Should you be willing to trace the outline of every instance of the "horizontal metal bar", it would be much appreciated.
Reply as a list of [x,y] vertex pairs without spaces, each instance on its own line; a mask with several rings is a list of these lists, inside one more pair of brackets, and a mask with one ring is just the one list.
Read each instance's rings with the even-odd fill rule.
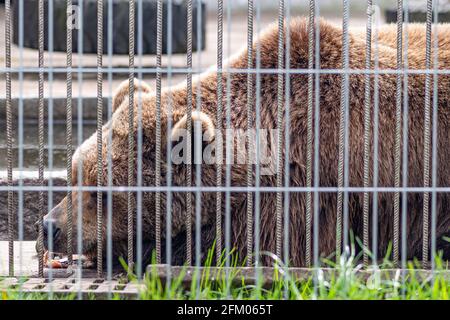
[[353,193],[376,192],[384,192],[388,193],[395,192],[421,193],[425,192],[450,193],[450,187],[439,187],[435,188],[429,187],[376,187],[378,188],[370,187],[344,187],[340,188],[336,187],[283,187],[246,187],[200,186],[185,187],[181,186],[163,186],[159,187],[149,186],[141,186],[143,187],[134,186],[130,187],[126,186],[114,186],[110,187],[106,186],[99,187],[95,186],[74,186],[70,187],[62,186],[43,187],[39,186],[15,186],[11,187],[5,186],[0,186],[0,192],[9,190],[14,191],[27,191],[31,192],[44,191],[52,191],[67,192],[67,190],[89,192],[104,192],[108,191],[117,192],[126,192],[130,191],[135,192],[141,191],[146,192],[193,192],[197,191],[202,192],[250,192],[288,192],[292,193],[315,192],[329,193],[345,191]]
[[[101,72],[106,73],[110,72],[122,74],[127,74],[131,72],[147,74],[155,74],[158,72],[169,74],[178,74],[212,72],[221,72],[235,74],[248,74],[246,73],[256,74],[341,74],[409,74],[413,75],[418,74],[432,74],[445,75],[450,74],[450,69],[403,69],[399,70],[393,69],[378,69],[380,70],[354,69],[350,68],[346,69],[282,69],[266,68],[254,69],[226,68],[221,69],[209,68],[195,68],[191,69],[183,68],[162,68],[159,70],[156,68],[147,68],[137,67],[133,69],[122,67],[109,68],[105,67],[98,69],[94,67],[88,67],[86,68],[78,68],[71,69],[75,72],[92,73],[96,73]],[[8,72],[15,73],[39,73],[39,68],[27,67],[22,68],[0,68],[0,73],[4,73]],[[68,69],[64,67],[57,67],[55,68],[44,68],[44,72],[61,73],[67,73]]]

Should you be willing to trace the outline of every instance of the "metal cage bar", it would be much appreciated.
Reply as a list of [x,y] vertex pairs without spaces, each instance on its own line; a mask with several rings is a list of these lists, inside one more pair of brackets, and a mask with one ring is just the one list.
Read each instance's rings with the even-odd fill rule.
[[[83,97],[82,93],[83,91],[82,87],[83,79],[83,53],[84,49],[83,42],[83,32],[78,32],[77,42],[78,48],[77,56],[78,60],[77,74],[78,80],[77,82],[78,86],[77,109],[77,121],[78,125],[77,130],[77,139],[79,144],[83,139]],[[76,200],[77,206],[77,222],[76,220],[77,228],[77,247],[76,251],[79,256],[81,256],[83,249],[83,235],[82,224],[83,218],[82,193],[78,191]],[[82,284],[83,272],[81,260],[78,260],[76,271],[77,295],[78,299],[82,299]],[[81,188],[83,181],[83,157],[80,157],[77,162],[77,188]],[[79,30],[84,31],[84,21],[83,17],[84,7],[84,0],[79,1],[79,12],[81,17],[78,22],[79,24]]]
[[[400,186],[400,174],[401,164],[400,160],[401,140],[402,129],[401,125],[402,115],[402,73],[398,73],[396,79],[396,116],[395,135],[394,158],[394,183],[395,187]],[[394,195],[393,240],[393,261],[394,265],[398,265],[399,255],[399,234],[400,212],[399,214],[400,206],[400,193],[396,192]],[[401,70],[404,66],[403,65],[403,0],[398,0],[397,3],[397,70]]]
[[[186,142],[187,163],[186,174],[186,185],[190,188],[192,185],[192,152],[191,148],[192,144],[192,115],[193,103],[192,80],[192,71],[188,71],[187,76],[187,105]],[[192,201],[192,193],[186,193],[186,259],[186,263],[191,266],[192,262],[192,218],[193,214]],[[193,5],[193,0],[188,0],[187,3],[187,69],[192,70],[192,50],[193,46],[192,39],[193,25],[192,27]]]
[[[78,87],[77,110],[77,139],[79,144],[83,139],[83,105],[82,84],[83,82],[82,61],[84,47],[83,46],[83,32],[78,32],[77,40],[78,50],[77,55],[78,61],[77,72],[78,82],[77,80]],[[77,162],[77,185],[73,191],[77,191],[77,222],[76,220],[77,228],[77,254],[81,256],[83,249],[83,243],[82,239],[83,235],[82,228],[82,220],[83,212],[81,186],[82,188],[83,174],[82,166],[83,164],[83,159],[81,155]],[[81,260],[78,260],[76,272],[77,272],[76,280],[77,284],[77,295],[78,299],[82,299],[82,282],[83,272]],[[80,20],[79,21],[79,30],[84,31],[84,26],[83,14],[84,10],[84,1],[80,0],[79,5]],[[107,242],[107,247],[111,245]]]
[[[108,73],[107,77],[109,85],[108,92],[109,90],[108,107],[108,116],[110,128],[112,128],[113,123],[112,114],[113,113],[112,106],[112,86],[113,76],[110,70],[112,67],[113,61],[113,13],[114,15],[113,6],[113,0],[108,0],[107,7],[107,14],[109,18],[107,25],[107,37]],[[107,272],[106,277],[107,281],[111,281],[113,276],[112,271],[113,266],[112,263],[113,248],[112,237],[112,228],[113,208],[112,193],[109,189],[107,192],[107,202],[106,206],[107,216],[106,239],[106,265]],[[107,185],[110,189],[112,186],[112,173],[113,167],[111,150],[112,148],[112,130],[110,130],[107,139]],[[112,291],[112,286],[110,286],[109,291]]]
[[[137,100],[137,178],[136,182],[138,187],[142,187],[143,183],[143,140],[144,142],[143,133],[143,91],[141,87],[139,87]],[[136,241],[137,245],[136,254],[136,273],[139,280],[143,279],[143,270],[142,266],[143,262],[143,210],[143,192],[138,190],[136,202],[137,207],[136,210]],[[138,61],[139,69],[142,69],[143,35],[143,0],[138,0],[138,29],[137,33],[138,37],[137,41],[138,45],[137,51],[138,55]],[[142,83],[142,72],[138,71],[138,77],[139,83]]]
[[[223,40],[223,0],[218,0],[217,3],[218,8],[217,11],[217,86],[217,100],[216,123],[216,186],[221,186],[223,178],[222,169],[223,163],[223,140],[222,129],[223,123],[222,119],[223,115]],[[217,191],[216,196],[216,264],[220,266],[222,254],[222,193]]]
[[[432,78],[430,74],[425,75],[425,91],[424,124],[424,166],[423,181],[424,187],[430,187],[430,160],[431,128],[431,92],[430,87]],[[425,268],[428,268],[429,246],[429,219],[430,195],[428,192],[424,192],[423,197],[423,233],[422,238],[423,242],[422,247],[422,263]],[[431,0],[427,0],[426,27],[426,48],[425,65],[426,69],[431,69],[431,65],[432,59],[431,55],[432,35],[432,25],[433,1]]]
[[[54,36],[54,20],[53,16],[54,12],[54,0],[49,0],[48,5],[48,14],[50,18],[48,20],[48,49],[49,53],[48,64],[50,69],[48,73],[49,90],[48,105],[48,130],[47,134],[48,140],[48,169],[50,173],[53,170],[54,166],[54,158],[53,154],[54,146],[54,112],[53,89],[54,76],[51,70],[53,66]],[[53,182],[51,173],[48,180],[48,210],[50,211],[53,206]],[[49,289],[49,295],[51,299],[53,296],[54,287],[52,281],[55,278],[53,267],[51,264],[48,271]],[[47,245],[49,252],[53,252],[54,244],[53,237],[48,237]],[[54,225],[51,222],[48,226],[48,234],[53,234]],[[22,171],[22,166],[20,164],[21,169]]]
[[432,170],[432,187],[433,189],[431,197],[431,269],[434,271],[436,267],[436,258],[437,234],[436,236],[437,228],[437,194],[435,190],[437,187],[437,172],[439,163],[438,162],[438,152],[437,148],[438,132],[439,121],[438,114],[439,113],[438,106],[438,76],[436,72],[439,67],[438,43],[439,21],[439,0],[437,0],[433,3],[434,7],[433,9],[434,43],[433,48],[434,52],[433,59],[433,67],[434,71],[433,78],[433,98],[432,131],[432,162],[431,166]]
[[[161,186],[161,134],[161,91],[162,89],[161,84],[162,50],[162,36],[163,14],[163,1],[159,0],[157,4],[157,54],[156,91],[156,145],[155,158],[156,156],[155,167],[155,186],[158,188]],[[156,252],[156,262],[161,264],[161,195],[158,189],[155,195],[155,230]]]
[[102,193],[99,189],[103,184],[103,160],[102,147],[103,105],[103,59],[103,8],[104,10],[103,0],[99,0],[97,3],[97,121],[96,119],[97,125],[97,275],[100,279],[103,274],[103,222],[102,218],[103,212]]
[[[408,162],[408,143],[409,139],[408,135],[409,115],[409,100],[408,91],[409,82],[407,69],[409,64],[408,55],[407,55],[409,44],[409,35],[408,31],[409,19],[409,1],[403,1],[404,19],[404,25],[405,29],[403,45],[403,67],[405,71],[405,75],[403,78],[403,124],[402,122],[403,130],[402,163],[402,186],[407,188],[409,175]],[[402,193],[402,199],[401,226],[401,268],[406,268],[407,244],[407,226],[408,192],[404,191]]]
[[[374,73],[373,106],[373,162],[372,164],[373,168],[372,185],[374,188],[372,206],[372,244],[371,248],[372,258],[372,264],[373,268],[378,268],[378,194],[377,190],[379,181],[379,111],[379,73]],[[379,26],[379,13],[375,8],[378,8],[378,1],[374,0],[374,10],[375,19],[374,42],[374,51],[373,49],[374,59],[373,65],[375,72],[379,70]]]
[[[39,185],[43,187],[44,185],[44,97],[44,73],[42,70],[44,63],[44,5],[43,0],[39,0],[38,7],[39,22],[38,23],[38,40],[39,44],[38,53],[38,63],[40,70],[39,74],[38,87],[39,102],[38,109],[38,147],[39,151],[38,156],[38,173]],[[39,193],[38,206],[39,222],[38,224],[39,228],[38,232],[39,244],[38,248],[39,264],[39,276],[43,277],[43,241],[44,237],[43,228],[44,204],[44,192],[42,189]]]
[[10,0],[5,0],[5,64],[6,70],[5,74],[6,82],[6,125],[7,147],[7,175],[8,197],[8,210],[7,208],[8,216],[8,268],[9,276],[14,276],[14,230],[13,232],[14,218],[13,191],[9,189],[13,186],[13,170],[12,147],[12,128],[13,124],[12,120],[11,91],[11,74],[10,70],[11,66],[11,5]]
[[[66,60],[67,71],[66,84],[66,158],[66,167],[67,185],[72,187],[72,113],[72,29],[68,21],[67,25],[66,40],[67,45]],[[68,189],[67,196],[67,252],[70,266],[73,262],[72,232],[73,228],[72,207],[72,192]],[[68,18],[72,13],[72,0],[67,0],[67,12]]]
[[[312,187],[312,170],[313,132],[313,117],[314,91],[314,77],[313,73],[308,73],[308,95],[307,118],[307,147],[306,166],[306,187]],[[315,11],[315,0],[310,0],[309,3],[308,37],[308,69],[314,69],[314,42],[315,40],[314,35],[316,22]],[[311,234],[312,218],[311,211],[312,193],[307,191],[306,196],[306,206],[305,217],[306,221],[305,254],[305,265],[309,267],[311,264]]]
[[[247,150],[247,173],[246,182],[249,189],[253,184],[253,171],[252,160],[253,152],[252,154],[253,146],[251,132],[253,125],[253,83],[253,75],[249,73],[247,75],[247,103],[246,108],[247,116],[247,140],[246,144]],[[246,242],[247,252],[247,266],[251,266],[253,261],[253,205],[253,195],[251,191],[247,191],[247,213],[246,226],[247,238]],[[248,0],[247,13],[247,69],[253,68],[253,36],[254,4],[253,0]]]
[[[371,99],[371,81],[370,75],[366,74],[365,77],[364,120],[364,187],[368,187],[370,182],[369,179],[370,143],[370,137]],[[369,245],[369,193],[365,192],[363,202],[363,264],[367,267],[369,263],[368,251]],[[372,0],[367,0],[367,13],[366,36],[365,63],[365,67],[367,70],[371,69],[371,64],[372,28],[372,13],[373,15]]]
[[[277,178],[276,182],[278,188],[283,184],[283,149],[282,151],[283,138],[284,94],[284,77],[282,74],[278,74],[277,81],[277,128],[278,132],[277,137]],[[278,4],[278,41],[277,64],[278,68],[284,68],[284,14],[285,16],[284,1],[280,0]],[[276,195],[276,255],[281,258],[282,256],[282,226],[283,194],[279,191]],[[285,157],[289,158],[289,155],[285,153]]]
[[[167,165],[166,182],[167,189],[166,194],[166,224],[165,228],[166,246],[167,281],[166,287],[170,288],[172,277],[170,267],[172,264],[172,240],[171,236],[172,232],[172,199],[173,195],[172,176],[172,165]],[[172,62],[171,58],[172,54],[172,44],[170,40],[173,30],[173,0],[168,0],[167,5],[167,39],[168,71],[168,86],[172,86]],[[171,157],[170,150],[172,145],[170,135],[172,128],[172,92],[169,90],[167,94],[167,100],[166,104],[167,110],[167,129],[166,136],[167,134],[166,147],[167,145],[166,159],[167,163],[170,163]]]
[[[130,70],[129,77],[129,93],[128,116],[128,128],[129,132],[128,137],[128,171],[127,182],[129,186],[135,185],[134,172],[135,161],[134,156],[134,149],[135,145],[134,136],[134,123],[135,89],[134,74],[135,36],[135,0],[129,0],[129,66]],[[128,235],[127,244],[127,252],[128,272],[133,272],[134,250],[134,217],[135,201],[133,193],[130,190],[127,195],[127,231]]]

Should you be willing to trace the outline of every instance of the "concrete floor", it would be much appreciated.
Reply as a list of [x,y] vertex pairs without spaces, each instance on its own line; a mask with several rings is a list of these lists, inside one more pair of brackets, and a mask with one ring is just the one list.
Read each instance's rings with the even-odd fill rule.
[[[36,277],[38,274],[38,257],[35,249],[36,241],[14,241],[14,277]],[[0,277],[5,277],[9,276],[9,268],[8,241],[0,241]],[[50,272],[52,278],[64,278],[73,277],[76,273],[76,268],[70,271],[67,269],[52,269],[44,268],[44,275],[46,278],[50,276]],[[82,271],[83,277],[94,278],[96,277],[96,269],[83,269]]]
[[[14,256],[15,276],[29,276],[36,275],[38,271],[38,260],[36,254],[35,245],[35,241],[25,241],[21,242],[17,241],[14,244]],[[8,248],[8,241],[0,241],[0,276],[8,276],[9,272],[8,265],[9,265]]]

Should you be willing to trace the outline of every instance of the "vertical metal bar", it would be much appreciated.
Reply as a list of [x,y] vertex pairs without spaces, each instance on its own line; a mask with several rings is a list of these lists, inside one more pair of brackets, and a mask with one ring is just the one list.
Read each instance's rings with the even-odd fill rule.
[[438,70],[439,66],[438,45],[438,37],[439,27],[438,23],[439,11],[439,0],[435,0],[433,12],[434,16],[434,51],[433,94],[433,116],[432,141],[433,145],[432,150],[432,196],[431,201],[432,205],[431,212],[431,270],[435,270],[436,241],[437,207],[437,194],[436,190],[437,184],[438,151],[438,128],[439,124],[438,111]]
[[[402,60],[402,49],[403,45],[402,41],[403,17],[403,0],[398,0],[397,4],[397,71],[398,71],[396,79],[396,100],[395,135],[394,158],[394,185],[397,189],[400,185],[400,171],[401,167],[400,160],[401,138],[402,131],[401,127],[402,111],[402,75],[399,71],[403,69]],[[400,196],[399,192],[395,192],[394,195],[393,240],[393,260],[394,266],[398,266],[399,252],[399,208]]]
[[[307,117],[307,144],[306,167],[306,187],[312,187],[312,148],[313,126],[313,101],[314,103],[313,92],[314,80],[312,71],[314,67],[314,46],[315,4],[315,0],[309,0],[308,41],[308,69],[312,72],[308,74],[308,94]],[[305,267],[311,267],[311,227],[312,223],[311,208],[312,195],[309,190],[306,194],[306,217],[305,259]]]
[[[372,67],[371,58],[372,17],[373,15],[372,0],[367,0],[367,15],[366,36],[365,59],[365,68],[367,73],[365,75],[365,87],[364,110],[364,186],[365,188],[369,187],[369,172],[370,150],[371,103],[371,78],[368,72]],[[369,247],[369,203],[370,197],[369,192],[364,192],[363,199],[363,262],[365,267],[367,267],[369,263],[368,253]]]
[[[155,172],[155,185],[157,188],[161,186],[161,115],[161,75],[162,53],[162,35],[163,13],[163,0],[158,0],[157,5],[157,55],[156,92],[156,138],[155,155],[156,159]],[[157,191],[155,194],[155,229],[156,251],[156,261],[159,265],[161,262],[161,193]]]
[[[263,279],[260,266],[260,228],[261,224],[260,217],[261,217],[260,210],[260,198],[261,192],[259,192],[261,176],[261,157],[257,156],[255,158],[255,186],[256,190],[255,195],[255,227],[254,231],[255,235],[254,240],[255,245],[254,249],[255,255],[255,275],[259,285]],[[256,72],[256,103],[255,107],[256,113],[255,121],[256,133],[256,143],[255,149],[256,151],[256,155],[261,155],[261,72]],[[259,35],[261,28],[261,2],[258,0],[256,10],[256,31]],[[256,41],[256,70],[261,70],[261,41]]]
[[[128,117],[128,163],[128,187],[131,188],[134,184],[134,105],[134,65],[135,43],[135,0],[130,0],[129,3],[129,75],[129,94]],[[134,196],[132,191],[128,189],[127,198],[127,215],[128,221],[127,225],[128,239],[128,260],[128,271],[129,273],[133,271],[134,258],[133,257],[134,252],[133,248],[134,230]]]
[[[227,267],[225,273],[227,283],[230,278],[230,274],[229,269],[230,265],[231,239],[231,194],[230,190],[231,182],[231,166],[233,153],[232,151],[233,143],[231,133],[231,83],[230,64],[227,65],[226,80],[227,78],[226,87],[226,137],[225,135],[226,143],[226,174],[225,183],[226,187],[225,202],[225,266]],[[227,13],[226,17],[227,23],[227,54],[228,58],[231,57],[231,29],[232,15],[231,17],[232,9],[231,11],[232,1],[227,1]],[[227,297],[230,297],[230,289],[229,286],[226,290]]]
[[[285,189],[284,194],[284,200],[283,233],[284,237],[283,242],[283,254],[285,270],[286,274],[290,265],[290,231],[289,227],[291,222],[290,217],[290,153],[290,106],[291,99],[290,98],[291,91],[290,82],[290,59],[291,31],[290,27],[291,11],[291,1],[288,0],[285,15],[286,30],[285,31],[285,52],[285,70],[286,70],[284,98],[285,98],[285,113],[284,148],[285,152],[284,167],[284,185]],[[285,299],[289,299],[289,281],[288,277],[285,277],[283,294]]]
[[[282,162],[283,152],[282,148],[283,138],[283,113],[284,94],[283,90],[284,80],[283,73],[278,73],[277,86],[277,128],[278,132],[277,139],[278,137],[277,146],[277,177],[276,181],[278,189],[282,187],[283,173],[283,166]],[[284,69],[284,0],[279,0],[278,25],[278,56],[277,66],[279,70]],[[281,191],[278,191],[276,198],[276,255],[281,258],[282,250],[282,202],[283,196]]]
[[[248,0],[247,15],[247,67],[248,71],[247,78],[247,186],[249,189],[252,185],[253,175],[252,154],[253,154],[251,131],[252,127],[252,120],[253,116],[252,112],[253,98],[253,76],[250,71],[253,67],[253,27],[254,5],[253,0]],[[246,259],[248,267],[252,265],[253,245],[253,200],[252,192],[248,190],[247,195],[247,255]]]
[[[82,64],[83,58],[83,22],[84,4],[83,0],[80,0],[78,4],[79,6],[79,25],[77,41],[78,47],[78,51],[77,55],[78,59],[77,66],[78,87],[77,108],[77,143],[80,144],[83,140],[83,88],[82,90],[83,78]],[[77,253],[81,256],[83,249],[83,245],[82,218],[83,212],[81,187],[83,179],[83,158],[81,155],[77,160],[77,230]],[[77,297],[80,301],[83,298],[82,293],[81,281],[82,277],[82,263],[80,258],[77,265]]]
[[[48,169],[49,173],[48,182],[48,210],[50,211],[53,207],[53,183],[51,174],[53,170],[53,119],[53,110],[54,106],[53,99],[53,61],[54,39],[54,0],[48,0],[48,17],[49,15],[48,24],[48,63],[49,67],[48,78],[49,83],[48,96]],[[53,300],[53,270],[50,265],[48,273],[49,285],[49,298]],[[53,237],[48,237],[48,251],[53,253]],[[53,225],[49,223],[48,234],[53,234]]]
[[[226,279],[229,280],[230,275],[228,269],[230,265],[231,239],[231,194],[230,190],[231,182],[231,177],[232,147],[233,147],[231,135],[231,99],[230,95],[231,89],[231,76],[228,63],[226,77],[227,75],[226,92],[226,137],[225,135],[226,143],[226,184],[225,207],[225,257],[226,275]],[[232,2],[228,0],[227,5],[227,56],[231,57],[231,8]],[[229,294],[229,288],[227,288],[227,297]]]
[[374,12],[376,24],[374,38],[374,71],[375,69],[374,78],[374,105],[373,118],[374,116],[373,125],[373,179],[372,184],[374,189],[372,207],[372,263],[375,269],[379,266],[377,261],[378,257],[378,190],[377,192],[379,176],[379,163],[378,165],[379,157],[379,42],[378,37],[379,27],[379,21],[378,0],[375,0]]
[[[113,78],[112,74],[113,60],[113,0],[108,0],[107,15],[108,19],[107,24],[107,43],[108,65],[108,82],[109,86],[108,105],[108,110],[109,128],[107,140],[107,181],[108,185],[107,200],[107,224],[106,231],[107,235],[106,242],[106,251],[107,259],[106,257],[107,269],[107,280],[111,282],[112,276],[112,254],[113,250],[112,235],[112,221],[113,199],[113,194],[111,190],[112,185],[112,173],[113,167],[111,150],[112,148],[112,131],[113,126],[112,109],[112,86]],[[112,285],[109,285],[108,298],[111,298]]]
[[344,97],[345,105],[344,130],[344,199],[343,206],[344,204],[343,225],[343,236],[344,246],[346,250],[354,245],[349,242],[349,204],[349,190],[348,192],[349,184],[349,136],[350,114],[349,98],[350,92],[349,76],[351,72],[349,64],[349,37],[348,28],[350,17],[350,0],[346,4],[346,9],[347,23],[343,22],[348,26],[344,29],[347,29],[346,36],[346,50],[344,50],[344,57],[346,68],[345,67],[344,83],[345,93]]
[[[170,267],[172,263],[171,261],[172,257],[172,193],[170,190],[172,183],[171,148],[171,140],[170,135],[172,128],[172,92],[168,90],[167,101],[167,131],[166,135],[167,137],[166,145],[167,149],[166,160],[167,165],[166,184],[168,188],[166,199],[166,262],[167,266],[166,275],[167,276],[166,289],[170,288],[172,276]],[[167,5],[167,44],[168,66],[167,74],[168,80],[168,87],[171,87],[172,81],[172,46],[173,24],[173,4],[172,0],[168,0]],[[169,290],[167,290],[168,294]]]
[[[44,183],[44,69],[43,71],[44,63],[44,4],[43,0],[39,0],[38,5],[38,64],[39,68],[38,91],[39,98],[38,107],[38,174],[39,184],[43,189]],[[43,190],[39,190],[38,206],[39,222],[38,237],[43,240],[43,233],[42,224],[44,213],[44,194]],[[38,275],[43,278],[43,251],[44,253],[43,241],[39,241],[38,251],[39,261]]]
[[[192,187],[192,152],[191,148],[192,144],[192,101],[193,97],[192,88],[192,49],[193,45],[192,41],[193,25],[192,27],[193,5],[192,0],[188,0],[187,3],[187,66],[188,70],[187,77],[187,123],[186,127],[187,131],[186,154],[187,152],[186,183],[187,187]],[[192,207],[192,195],[190,192],[186,192],[186,245],[186,265],[192,265],[192,214],[193,216]]]
[[[336,259],[339,260],[342,248],[341,246],[342,237],[343,235],[344,249],[347,243],[346,225],[347,221],[345,213],[347,206],[345,195],[349,195],[346,189],[343,194],[342,189],[346,183],[345,175],[346,177],[345,167],[347,164],[346,158],[348,156],[346,152],[348,148],[346,141],[346,137],[348,132],[347,127],[348,121],[349,93],[349,36],[348,32],[349,14],[349,0],[343,0],[343,23],[342,27],[343,31],[342,38],[342,68],[344,72],[341,77],[341,89],[339,139],[338,173],[338,187],[340,190],[337,195],[337,211],[336,234]],[[342,236],[342,218],[343,205],[344,203],[344,233]]]
[[409,157],[408,150],[409,128],[408,130],[409,115],[408,74],[408,57],[409,35],[408,27],[409,25],[409,15],[408,0],[404,0],[403,3],[404,20],[403,53],[403,75],[404,73],[403,82],[403,130],[402,163],[402,198],[401,227],[401,264],[400,266],[403,271],[401,275],[402,283],[402,293],[404,298],[405,292],[405,288],[404,284],[406,279],[407,257],[407,225],[408,193],[406,189],[408,186],[408,161]]
[[[72,30],[71,21],[67,17],[66,46],[66,66],[67,68],[66,85],[67,92],[66,97],[66,176],[67,186],[72,188]],[[71,266],[73,262],[72,232],[73,228],[72,213],[72,190],[68,188],[67,195],[67,203],[66,207],[67,223],[67,251],[69,263]],[[67,6],[66,11],[68,16],[72,14],[72,0],[67,0]]]
[[[289,256],[290,244],[289,240],[290,208],[290,193],[289,189],[290,183],[290,113],[290,96],[291,92],[290,81],[290,65],[291,33],[290,25],[291,17],[291,0],[288,0],[285,15],[286,26],[285,35],[286,40],[285,41],[285,67],[286,71],[284,99],[285,99],[285,114],[284,147],[285,152],[284,175],[284,185],[285,189],[284,194],[284,215],[283,219],[284,237],[283,244],[284,242],[284,252],[283,254],[285,266],[289,267]],[[286,286],[285,294],[287,295],[288,284]]]
[[[196,272],[198,272],[201,262],[201,196],[202,194],[200,190],[202,183],[201,177],[202,155],[202,124],[198,121],[196,121],[195,126],[195,154],[194,159],[197,159],[196,166],[196,178],[195,180],[197,189],[195,196],[195,215],[196,251]],[[196,12],[197,17],[196,22],[197,41],[196,48],[197,46],[198,69],[201,70],[201,43],[202,35],[201,31],[202,11],[201,0],[197,0],[196,5],[197,5]],[[196,104],[196,109],[199,113],[201,110],[202,97],[201,92],[201,82],[197,81]],[[197,278],[197,291],[196,296],[198,300],[200,297],[200,275]]]
[[314,215],[313,234],[314,236],[313,241],[314,275],[313,282],[314,280],[314,293],[317,297],[318,279],[318,269],[320,265],[319,254],[319,194],[318,189],[320,185],[320,177],[319,173],[320,159],[320,87],[320,69],[321,65],[320,60],[321,55],[320,50],[320,0],[315,2],[314,12],[315,20],[315,35],[314,39],[315,43],[315,90],[314,129],[314,189],[315,187],[314,196]]
[[[223,35],[223,0],[218,0],[217,25],[217,101],[216,124],[216,130],[217,134],[216,139],[216,183],[217,187],[222,185],[223,150],[222,120],[223,114]],[[219,266],[222,252],[222,194],[219,190],[216,194],[216,265]]]
[[22,260],[23,255],[22,254],[23,226],[23,209],[24,205],[23,184],[23,153],[24,131],[24,122],[23,124],[24,117],[23,94],[23,85],[24,73],[23,69],[24,65],[23,53],[24,43],[24,0],[19,0],[19,49],[19,84],[18,129],[18,143],[19,151],[18,160],[19,176],[18,209],[18,239],[20,243],[19,254],[20,258],[19,265],[19,274],[21,274],[23,269]]
[[[425,67],[427,72],[425,76],[425,94],[424,127],[424,167],[423,178],[424,188],[430,188],[430,155],[431,133],[431,92],[430,88],[431,82],[431,73],[427,71],[431,70],[431,48],[433,1],[431,0],[427,0],[426,29],[426,44]],[[430,196],[429,192],[424,192],[423,197],[423,230],[422,241],[423,239],[422,248],[422,264],[424,268],[428,268],[429,264],[429,200]]]
[[9,275],[10,277],[14,276],[14,221],[13,192],[11,188],[13,187],[13,176],[12,153],[12,121],[11,98],[11,70],[10,72],[11,64],[11,9],[10,0],[5,0],[5,65],[7,70],[6,73],[6,124],[7,146],[7,181],[9,190],[8,191],[8,242],[9,264]]
[[102,93],[103,77],[103,72],[102,68],[103,62],[102,60],[103,56],[103,0],[99,0],[97,3],[97,188],[98,186],[97,195],[97,275],[100,279],[102,276],[103,262],[103,240],[102,211],[103,207],[102,200],[102,192],[99,190],[103,183],[102,135],[103,115],[103,97]]
[[[142,156],[143,150],[143,139],[142,116],[142,105],[143,101],[142,92],[143,91],[141,87],[138,92],[137,125],[137,176],[137,185],[139,189],[137,193],[137,217],[136,234],[137,249],[136,253],[137,259],[137,266],[136,270],[138,279],[142,279],[142,237],[142,207],[143,201],[141,188],[143,184],[142,178],[143,172]],[[142,64],[143,42],[143,0],[138,0],[138,41],[137,39],[138,47],[137,51],[138,53],[138,63],[139,67],[138,76],[140,83],[142,83]]]

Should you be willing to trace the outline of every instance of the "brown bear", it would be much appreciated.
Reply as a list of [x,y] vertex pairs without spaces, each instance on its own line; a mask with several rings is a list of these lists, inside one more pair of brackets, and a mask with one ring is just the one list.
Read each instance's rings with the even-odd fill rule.
[[[128,81],[118,89],[113,102],[114,113],[111,120],[103,128],[103,185],[107,186],[107,150],[112,151],[112,186],[127,186],[128,135],[133,134],[136,142],[138,121],[142,121],[142,181],[144,186],[155,186],[155,161],[161,162],[161,185],[166,185],[168,168],[171,167],[172,186],[186,186],[186,166],[167,162],[168,117],[171,117],[172,135],[186,126],[187,89],[184,83],[162,91],[162,132],[161,159],[156,159],[156,94],[148,85],[135,81],[134,132],[128,131]],[[320,93],[319,186],[335,188],[338,184],[339,117],[341,94],[341,75],[337,73],[321,73],[320,78]],[[290,142],[289,155],[290,186],[301,187],[306,186],[307,104],[308,76],[304,73],[290,73]],[[423,187],[425,78],[424,74],[412,73],[408,76],[408,187]],[[396,75],[392,73],[380,73],[379,78],[379,187],[393,187],[394,183],[395,110]],[[364,113],[364,74],[358,73],[349,76],[349,186],[363,187]],[[224,91],[223,97],[222,132],[226,122],[227,98],[231,109],[231,127],[238,129],[247,129],[247,72],[226,72],[227,68],[247,69],[247,50],[243,51],[226,62],[223,75]],[[438,74],[437,187],[450,186],[450,166],[446,165],[450,155],[449,140],[450,130],[450,77],[446,74]],[[305,192],[291,192],[289,202],[289,259],[292,266],[305,266]],[[217,73],[212,69],[194,80],[193,87],[194,108],[198,97],[201,102],[201,112],[194,112],[193,119],[201,122],[205,130],[213,135],[216,129],[217,93]],[[336,192],[319,192],[319,252],[322,257],[330,256],[336,248]],[[410,192],[407,197],[407,259],[422,257],[422,228],[423,192]],[[171,201],[172,227],[172,264],[182,264],[185,260],[186,220],[186,193],[173,191]],[[338,69],[342,67],[342,29],[320,20],[320,69]],[[276,192],[260,192],[260,249],[275,253],[276,245]],[[242,260],[246,254],[246,228],[247,192],[231,192],[231,242]],[[261,128],[277,128],[277,74],[262,72],[260,78],[260,110]],[[112,232],[114,257],[126,257],[127,241],[127,192],[113,192]],[[297,17],[290,22],[290,69],[308,69],[308,20]],[[82,192],[83,252],[95,260],[96,254],[97,192]],[[77,163],[82,157],[82,186],[97,186],[97,144],[95,134],[80,146],[73,158],[73,185],[77,187]],[[390,192],[378,192],[378,256],[383,257],[393,237],[394,194]],[[216,192],[201,192],[201,228],[202,258],[215,241]],[[278,26],[274,25],[261,34],[254,46],[253,65],[256,65],[256,49],[260,48],[260,65],[262,69],[277,69]],[[450,235],[449,192],[437,193],[436,220],[437,249],[443,251],[445,260],[450,257],[450,244],[444,239]],[[409,43],[408,52],[409,69],[425,69],[425,25],[410,24],[408,28]],[[143,240],[146,257],[155,247],[155,193],[144,191],[142,203]],[[388,25],[379,29],[379,69],[396,69],[396,26]],[[45,224],[54,223],[54,251],[65,251],[67,239],[66,198],[45,217]],[[363,226],[363,193],[349,192],[349,227],[357,237],[362,238]],[[365,34],[358,31],[351,31],[349,47],[350,69],[365,69]],[[450,26],[438,25],[439,70],[450,70]],[[247,164],[231,164],[231,186],[246,186]],[[202,163],[201,168],[201,186],[216,186],[216,168],[214,164]],[[162,246],[165,242],[167,193],[161,191],[161,206]],[[260,185],[264,187],[276,187],[276,175],[261,175]],[[73,193],[73,226],[77,223],[78,191]],[[142,118],[138,119],[137,90],[142,90]],[[106,197],[103,212],[103,240],[106,244]],[[112,129],[112,145],[108,145],[107,136]],[[370,164],[373,160],[373,137],[372,133]],[[374,81],[371,77],[371,96],[374,97]],[[225,192],[222,198],[222,207],[225,215]],[[72,244],[76,247],[76,227]],[[256,93],[256,76],[252,88]],[[223,164],[222,173],[225,178],[226,168]],[[196,222],[193,209],[192,226]],[[192,179],[195,186],[195,166]],[[373,169],[371,164],[370,175],[371,182]],[[227,91],[227,78],[231,87]]]

